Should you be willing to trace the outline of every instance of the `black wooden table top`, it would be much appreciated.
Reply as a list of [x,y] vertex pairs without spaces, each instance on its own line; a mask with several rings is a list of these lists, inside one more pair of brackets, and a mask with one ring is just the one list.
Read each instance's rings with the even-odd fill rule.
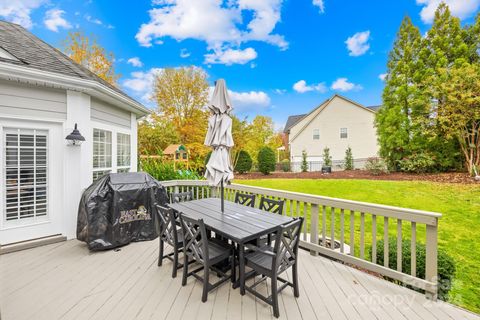
[[230,239],[238,243],[243,243],[253,239],[256,239],[263,235],[271,233],[278,227],[292,221],[292,218],[249,207],[224,200],[225,212],[221,213],[221,203],[219,198],[208,198],[177,203],[169,204],[169,207],[176,211],[194,219],[203,219],[207,228],[222,236]]

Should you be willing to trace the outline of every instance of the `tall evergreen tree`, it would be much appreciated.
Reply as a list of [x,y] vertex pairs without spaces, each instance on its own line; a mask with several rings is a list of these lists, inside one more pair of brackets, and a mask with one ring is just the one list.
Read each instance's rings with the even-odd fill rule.
[[419,29],[413,25],[408,16],[403,19],[393,49],[390,53],[387,68],[386,84],[382,95],[383,105],[376,117],[376,123],[381,155],[387,162],[390,168],[397,169],[398,161],[411,153],[414,148],[412,144],[416,136],[421,135],[412,127],[411,116],[412,111],[417,109],[424,105],[425,98],[423,92],[419,89],[418,84],[419,73],[422,69],[418,67],[419,59],[419,54],[422,47],[422,39]]
[[438,124],[437,117],[439,110],[445,106],[446,100],[441,88],[448,79],[446,76],[451,68],[458,66],[470,60],[470,51],[467,42],[468,34],[467,30],[462,28],[461,23],[459,18],[452,16],[448,6],[442,2],[437,8],[432,26],[424,40],[424,45],[421,54],[420,60],[423,64],[424,76],[420,79],[421,83],[421,88],[429,97],[423,112],[418,113],[413,119],[413,122],[421,129],[426,142],[423,148],[434,157],[438,169],[444,170],[457,165],[460,155],[458,141],[446,135],[442,127]]
[[[428,55],[426,63],[427,63],[427,67],[437,71],[441,68],[451,67],[455,63],[462,63],[467,59],[469,50],[467,43],[465,42],[467,34],[466,30],[462,28],[461,23],[459,18],[452,16],[448,7],[443,1],[438,7],[436,11],[431,29],[427,32],[426,41],[426,45],[424,48]],[[438,73],[434,73],[434,75],[438,75]]]
[[480,12],[476,17],[475,23],[470,26],[466,26],[466,43],[468,47],[468,51],[469,63],[480,63]]

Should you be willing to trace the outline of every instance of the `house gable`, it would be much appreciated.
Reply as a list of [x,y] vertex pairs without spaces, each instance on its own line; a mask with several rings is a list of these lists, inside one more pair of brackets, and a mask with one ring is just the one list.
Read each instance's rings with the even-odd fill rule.
[[290,142],[296,139],[297,136],[306,129],[311,122],[330,104],[337,99],[341,99],[367,112],[375,114],[376,112],[360,104],[338,94],[336,94],[329,99],[325,101],[299,121],[290,128],[290,135],[291,137]]
[[334,161],[342,161],[345,155],[345,151],[348,147],[352,148],[353,154],[355,159],[365,159],[376,155],[378,151],[376,132],[374,125],[375,113],[359,104],[354,102],[339,95],[335,95],[326,102],[322,104],[291,129],[291,133],[289,142],[292,161],[301,161],[302,153],[304,149],[307,153],[308,161],[322,161],[322,154],[325,147],[330,148],[330,153]]

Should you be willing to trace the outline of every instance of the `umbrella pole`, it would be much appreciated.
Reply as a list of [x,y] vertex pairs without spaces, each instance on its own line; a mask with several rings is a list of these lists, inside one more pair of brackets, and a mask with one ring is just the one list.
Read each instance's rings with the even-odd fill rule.
[[224,187],[223,178],[221,181],[221,212],[224,213]]

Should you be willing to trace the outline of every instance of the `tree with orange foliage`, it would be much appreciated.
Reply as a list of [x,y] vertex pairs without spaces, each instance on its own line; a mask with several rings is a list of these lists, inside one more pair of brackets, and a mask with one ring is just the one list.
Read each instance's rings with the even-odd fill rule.
[[199,164],[203,164],[203,159],[210,149],[204,145],[209,113],[206,107],[208,103],[208,90],[209,86],[206,79],[207,75],[202,68],[193,67],[170,68],[164,69],[156,74],[152,99],[157,102],[158,112],[166,121],[170,121],[173,125],[180,139],[180,143],[185,144],[189,150],[191,155],[191,160]]
[[76,32],[70,32],[67,38],[64,42],[64,53],[74,61],[88,69],[102,79],[115,86],[120,75],[115,73],[113,64],[114,60],[114,56],[112,52],[106,53],[104,48],[98,44],[95,38],[86,36],[84,33],[78,31]]

